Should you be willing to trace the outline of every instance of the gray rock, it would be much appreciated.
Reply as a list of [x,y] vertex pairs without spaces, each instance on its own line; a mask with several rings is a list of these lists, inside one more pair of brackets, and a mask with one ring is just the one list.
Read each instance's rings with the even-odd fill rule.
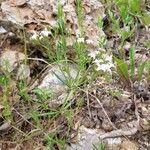
[[56,93],[62,92],[63,91],[67,89],[67,85],[66,84],[67,80],[71,79],[75,79],[77,75],[77,71],[73,65],[68,66],[68,74],[67,71],[63,70],[65,68],[61,65],[55,65],[51,67],[47,70],[46,71],[46,76],[45,74],[41,82],[38,86],[38,88],[43,89],[48,89],[46,90],[50,89]]
[[100,144],[103,142],[103,146],[104,145],[106,150],[112,150],[112,149],[116,150],[120,150],[120,147],[122,140],[121,138],[109,138],[104,140],[104,141],[102,141],[99,139],[100,135],[104,134],[104,131],[100,129],[90,129],[83,126],[82,125],[79,129],[78,136],[78,142],[74,144],[74,143],[67,147],[67,150],[94,150],[94,146],[99,149],[100,149]]
[[17,79],[21,80],[28,79],[29,79],[30,75],[30,69],[28,65],[22,64],[21,64],[18,69],[17,75]]
[[53,96],[49,101],[49,107],[55,107],[55,108],[59,106],[65,102],[66,100],[68,101],[72,99],[73,95],[74,94],[67,89],[69,89],[67,85],[67,81],[70,80],[74,80],[77,76],[77,71],[74,65],[69,65],[67,68],[68,72],[63,69],[67,67],[62,65],[62,64],[60,65],[54,65],[49,68],[48,69],[44,74],[40,83],[37,87],[42,90],[47,90],[51,91],[51,92]]
[[18,63],[19,63],[25,59],[25,55],[23,53],[15,51],[8,50],[8,51],[3,52],[1,56],[0,57],[0,66],[2,70],[6,71],[11,72],[16,68]]

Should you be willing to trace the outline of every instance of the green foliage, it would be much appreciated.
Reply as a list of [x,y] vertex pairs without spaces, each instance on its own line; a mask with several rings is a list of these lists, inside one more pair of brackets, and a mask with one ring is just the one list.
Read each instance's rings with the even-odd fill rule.
[[9,78],[5,75],[0,75],[0,85],[2,86],[6,86],[8,84],[9,80]]
[[57,44],[56,51],[56,56],[58,61],[66,59],[67,48],[65,36],[68,36],[66,35],[67,33],[65,25],[65,18],[64,13],[62,7],[60,3],[58,3],[57,14],[58,18],[57,22],[59,31],[60,31],[60,35],[59,40]]
[[138,69],[138,80],[140,81],[142,78],[143,73],[146,65],[147,61],[146,61],[140,65]]
[[[112,12],[114,11],[108,10],[108,13],[112,23],[112,32],[117,34],[120,36],[121,42],[121,48],[119,49],[120,53],[121,51],[122,59],[116,59],[115,57],[115,60],[117,64],[117,71],[120,76],[126,81],[129,81],[134,78],[135,74],[135,47],[133,47],[131,48],[129,53],[130,63],[130,68],[127,64],[123,59],[124,59],[124,53],[122,49],[125,41],[130,38],[135,34],[133,32],[136,27],[137,27],[139,23],[137,20],[137,18],[142,20],[142,21],[145,25],[149,25],[149,15],[146,11],[145,13],[145,4],[142,2],[144,1],[136,0],[114,0],[111,4],[112,7],[114,1],[116,5],[119,12],[116,17],[114,14],[116,13]],[[143,62],[138,69],[138,79],[140,80],[142,79],[142,75],[144,71],[145,68],[146,70],[147,62]],[[148,42],[144,44],[148,45],[147,46],[149,45]],[[119,25],[122,24],[121,26]]]
[[56,147],[61,150],[65,150],[66,142],[67,141],[63,138],[58,138],[56,133],[58,132],[54,133],[56,132],[49,134],[47,135],[46,133],[45,138],[46,146],[47,150],[51,150],[55,148],[53,147]]
[[111,10],[108,10],[108,14],[112,22],[112,32],[115,33],[113,32],[118,33],[120,31],[119,20],[118,21]]
[[59,1],[57,11],[58,20],[57,21],[58,27],[60,31],[61,35],[65,35],[64,34],[66,30],[65,29],[65,18],[62,6],[61,5]]
[[78,20],[78,24],[80,28],[80,30],[82,30],[83,20],[83,13],[82,0],[77,0],[75,1],[76,3],[76,9]]
[[11,90],[11,84],[10,86],[11,82],[10,75],[8,74],[3,74],[5,75],[1,75],[0,78],[0,86],[4,87],[3,88],[3,92],[2,99],[0,96],[0,101],[4,108],[2,112],[3,117],[7,120],[9,121],[13,119],[12,118],[11,112],[12,114],[11,109],[11,107],[9,103],[9,100],[11,96],[11,92],[12,88]]
[[80,70],[85,70],[86,68],[86,64],[89,63],[89,59],[87,54],[86,51],[86,47],[85,43],[80,42],[76,42],[76,44],[75,42],[73,46],[74,48],[76,53],[76,57],[75,60]]
[[139,15],[141,12],[141,0],[128,0],[129,11],[134,14],[137,15]]
[[131,73],[130,71],[131,78],[132,78],[135,72],[135,48],[133,46],[130,50],[129,54],[130,62],[130,67]]
[[120,31],[120,32],[122,43],[127,39],[133,35],[133,32],[130,28],[130,26],[127,26],[123,28],[124,29]]
[[[123,80],[123,82],[127,82],[126,81],[128,82],[136,76],[135,71],[135,48],[132,47],[130,50],[130,69],[127,64],[124,60],[116,58],[115,59],[115,60],[117,64],[117,72]],[[142,63],[141,64],[139,67],[137,67],[138,72],[137,70],[138,81],[139,79],[139,82],[142,78],[142,74],[143,76],[144,71],[146,71],[146,75],[145,73],[147,79],[149,80],[150,78],[150,61],[148,60],[146,60]]]
[[29,113],[29,115],[33,120],[35,123],[36,128],[41,128],[42,126],[42,124],[40,124],[39,113],[37,110],[31,110]]
[[[121,9],[120,18],[116,19],[116,17],[115,17],[113,12],[109,10],[108,9],[108,14],[110,18],[110,19],[112,22],[112,32],[119,35],[121,40],[121,46],[123,46],[125,40],[131,37],[132,35],[133,37],[133,32],[132,30],[134,22],[133,21],[133,17],[132,17],[128,14],[129,13],[125,11],[123,7],[122,9],[120,8]],[[123,23],[123,27],[120,27],[120,23]]]
[[115,58],[115,60],[117,64],[117,71],[120,76],[126,81],[129,82],[130,78],[128,70],[128,66],[125,61],[121,59]]
[[150,81],[150,60],[147,60],[146,65],[147,76],[147,80]]
[[26,82],[22,81],[19,81],[17,86],[19,91],[19,94],[25,101],[30,102],[31,98],[29,94],[28,93],[28,88]]
[[146,60],[142,63],[141,64],[138,69],[138,80],[141,80],[144,72],[145,72],[145,73],[147,80],[150,80],[150,60]]
[[141,18],[142,21],[145,26],[149,26],[150,24],[150,13],[148,12],[143,12]]
[[107,41],[106,37],[101,37],[99,40],[99,45],[97,45],[101,48],[105,48]]
[[95,146],[97,145],[93,144],[93,150],[105,150],[105,145],[101,142],[99,146]]
[[145,41],[144,45],[149,49],[149,53],[150,51],[150,39],[147,39],[149,40]]
[[116,97],[120,97],[122,93],[120,90],[116,89],[112,90],[114,89],[110,90],[112,89],[108,90],[108,92],[111,96]]
[[[48,38],[50,37],[44,36],[42,38],[38,37],[36,39],[32,40],[33,44],[40,48],[41,49],[43,49],[43,53],[47,56],[50,61],[54,61],[56,58],[56,54],[53,49],[53,46],[54,48],[52,41],[51,43],[51,39]],[[56,27],[55,30],[56,32]],[[49,28],[48,30],[50,30]],[[53,34],[52,36],[54,36]]]
[[37,100],[41,101],[42,102],[43,102],[52,96],[52,92],[49,90],[44,90],[37,88],[36,87],[33,91],[36,95],[37,96]]
[[123,13],[123,9],[125,13],[128,12],[128,14],[137,15],[141,14],[141,1],[139,0],[115,0],[116,3],[122,15]]
[[[49,119],[51,123],[59,117],[65,117],[67,124],[68,129],[67,134],[69,134],[70,129],[73,125],[74,113],[74,109],[70,107],[72,106],[72,101],[68,101],[82,88],[81,86],[91,82],[91,81],[96,80],[98,76],[102,76],[105,78],[110,80],[110,75],[96,72],[94,67],[90,64],[92,59],[87,55],[87,46],[85,42],[83,24],[84,15],[82,3],[82,0],[75,0],[76,7],[76,11],[78,19],[78,27],[81,33],[80,34],[73,45],[73,49],[75,54],[74,60],[70,61],[67,55],[68,51],[70,50],[67,46],[66,39],[69,35],[66,25],[65,15],[62,7],[60,1],[58,2],[57,13],[57,22],[56,26],[52,28],[48,26],[47,30],[50,34],[50,36],[46,36],[40,37],[41,35],[38,36],[36,40],[33,40],[34,44],[38,45],[46,57],[54,64],[59,65],[61,71],[65,79],[66,80],[62,80],[58,75],[54,73],[64,84],[68,86],[68,95],[64,99],[65,101],[63,105],[58,108],[53,109],[49,107],[49,102],[53,97],[53,92],[50,90],[42,90],[37,88],[33,90],[29,91],[27,83],[23,81],[19,81],[17,84],[17,94],[21,97],[20,99],[23,108],[27,104],[28,113],[25,108],[24,114],[30,117],[33,130],[38,130],[42,131],[42,135],[44,135],[44,139],[47,149],[53,149],[54,147],[57,149],[65,150],[66,141],[65,136],[61,138],[60,130],[56,128],[49,134],[45,133],[43,128],[48,128],[41,125],[45,118]],[[114,0],[116,6],[119,12],[117,15],[116,15],[111,8],[112,1],[106,0],[109,5],[108,15],[111,20],[112,30],[112,34],[116,34],[119,35],[121,48],[122,49],[125,41],[133,36],[134,27],[138,26],[137,18],[140,18],[144,24],[148,26],[150,23],[150,19],[149,14],[142,9],[140,0]],[[117,72],[123,80],[123,82],[130,83],[134,78],[136,74],[135,57],[135,47],[131,47],[130,52],[129,51],[130,63],[129,67],[123,57],[122,59],[114,58],[117,65]],[[11,75],[12,74],[8,73],[9,65],[6,61],[7,70],[4,75],[0,76],[0,85],[2,85],[3,89],[2,103],[4,107],[2,114],[5,120],[11,120],[12,118],[11,106],[9,102],[9,98],[11,97],[11,91],[10,87]],[[150,61],[146,60],[145,62],[141,64],[138,68],[138,80],[141,80],[143,74],[145,70],[147,74],[147,79],[150,80]],[[105,37],[100,37],[99,41],[98,48],[104,49],[106,48],[107,38]],[[77,75],[74,80],[71,76],[69,64],[73,64],[77,70]],[[83,106],[85,103],[84,96],[78,97],[77,96],[76,105],[78,108]],[[122,93],[118,90],[108,90],[108,93],[115,97],[119,97]],[[105,150],[105,146],[102,142],[99,146],[93,145],[93,150]],[[98,19],[97,24],[100,29],[103,29],[103,18],[100,16]],[[27,62],[27,48],[25,36],[24,35],[25,43],[24,48],[25,58],[25,65]],[[105,62],[108,62],[101,57],[104,52],[101,52],[98,57]],[[148,49],[150,47],[149,40],[145,43]],[[29,92],[30,92],[35,96],[33,100]],[[91,65],[88,69],[87,64]],[[88,73],[90,67],[90,76]],[[48,124],[49,129],[50,124]]]
[[104,28],[103,27],[104,21],[103,23],[103,18],[104,17],[100,16],[98,18],[97,24],[100,29]]

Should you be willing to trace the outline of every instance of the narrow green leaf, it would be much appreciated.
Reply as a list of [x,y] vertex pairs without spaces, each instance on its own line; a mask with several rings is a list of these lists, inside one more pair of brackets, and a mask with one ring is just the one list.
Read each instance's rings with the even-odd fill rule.
[[141,80],[142,78],[142,74],[143,76],[144,69],[146,65],[146,61],[143,63],[142,63],[138,69],[138,80]]
[[149,26],[150,24],[150,13],[148,12],[146,12],[142,14],[141,19],[144,25]]
[[135,72],[135,48],[133,46],[130,50],[129,54],[130,60],[130,70],[131,72],[130,71],[131,75],[132,78]]
[[118,69],[118,73],[127,81],[129,81],[130,78],[129,77],[128,67],[126,63],[125,64],[124,60],[116,58],[115,57],[116,64],[117,62]]

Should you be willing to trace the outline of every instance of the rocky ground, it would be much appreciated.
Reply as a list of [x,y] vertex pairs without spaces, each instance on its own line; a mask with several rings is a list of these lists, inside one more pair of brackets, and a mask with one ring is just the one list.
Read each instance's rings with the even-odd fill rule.
[[[120,74],[115,71],[117,67],[107,69],[109,75],[111,74],[111,82],[108,76],[97,72],[93,72],[93,67],[96,51],[106,50],[103,55],[107,54],[104,58],[109,58],[113,55],[119,58],[122,57],[122,50],[127,65],[131,66],[129,57],[130,49],[135,45],[135,68],[139,66],[150,58],[150,32],[149,23],[150,17],[144,22],[136,16],[133,18],[138,22],[134,22],[134,26],[132,29],[133,34],[122,43],[122,38],[119,33],[113,32],[113,22],[110,18],[110,8],[114,15],[119,21],[119,12],[114,2],[110,7],[107,1],[89,0],[83,0],[82,3],[84,17],[81,20],[85,39],[79,38],[80,33],[79,20],[78,14],[76,9],[77,1],[73,0],[64,0],[60,1],[65,17],[65,28],[69,30],[69,35],[65,35],[66,45],[68,51],[66,53],[69,64],[65,69],[69,70],[69,75],[63,72],[64,61],[56,63],[55,49],[59,40],[59,34],[52,39],[52,34],[59,20],[58,13],[58,2],[55,0],[3,0],[0,3],[0,98],[0,149],[5,150],[13,149],[20,150],[25,149],[34,150],[55,149],[61,150],[65,149],[70,150],[90,150],[94,149],[107,150],[146,150],[150,149],[150,69],[143,72],[141,80],[138,79],[137,69],[133,78],[128,79],[123,76],[126,74]],[[76,92],[72,92],[64,82],[66,78],[72,80],[77,78],[79,72],[75,62],[76,54],[73,43],[77,42],[81,43],[83,39],[85,43],[87,55],[92,55],[91,61],[87,64],[86,73],[86,82],[80,84],[77,88]],[[141,7],[149,12],[150,7],[150,2],[142,0]],[[102,38],[107,39],[107,42],[103,48],[98,46]],[[98,25],[97,19],[100,15],[103,21],[103,25]],[[123,22],[120,22],[120,31],[124,30]],[[5,65],[7,60],[9,65]],[[43,88],[46,92],[42,93]],[[34,40],[38,37],[37,41]]]

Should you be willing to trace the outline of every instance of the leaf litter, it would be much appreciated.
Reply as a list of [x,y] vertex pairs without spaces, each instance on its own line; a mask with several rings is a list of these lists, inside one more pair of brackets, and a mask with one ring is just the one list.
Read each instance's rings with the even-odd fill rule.
[[[76,115],[72,116],[74,126],[70,129],[67,122],[67,118],[62,113],[59,118],[55,117],[51,120],[41,115],[41,122],[39,122],[45,126],[43,133],[34,130],[34,122],[31,117],[26,115],[30,107],[33,107],[33,110],[44,111],[35,103],[37,98],[33,92],[27,90],[30,94],[33,100],[33,104],[26,104],[26,107],[22,106],[20,97],[14,95],[18,92],[15,82],[16,78],[11,81],[15,84],[10,89],[9,101],[13,118],[14,124],[8,122],[4,122],[3,115],[0,113],[0,139],[0,149],[8,149],[12,148],[17,149],[46,149],[42,136],[46,131],[50,134],[58,130],[57,136],[66,138],[69,145],[66,149],[72,150],[78,148],[81,150],[87,149],[92,149],[94,144],[98,145],[103,141],[106,145],[106,149],[124,150],[129,149],[133,150],[140,149],[145,150],[150,147],[149,139],[150,123],[150,103],[150,83],[146,80],[133,83],[133,88],[126,86],[124,86],[114,79],[112,83],[106,82],[103,78],[99,77],[87,87],[82,87],[74,98],[71,98],[72,104],[71,103],[72,109],[77,105],[77,99],[82,97],[84,99],[82,107],[77,111],[74,109]],[[1,37],[1,46],[2,50],[0,58],[2,71],[0,73],[1,75],[7,69],[3,63],[6,58],[9,62],[9,72],[16,72],[16,67],[20,67],[20,61],[24,61],[25,57],[23,53],[23,46],[22,38],[19,33],[19,30],[25,29],[27,36],[32,37],[39,34],[46,35],[50,34],[45,27],[49,26],[53,28],[57,23],[57,2],[54,0],[8,0],[1,3],[0,27],[2,34],[8,34],[8,36]],[[87,49],[88,52],[97,53],[97,48],[100,37],[107,37],[108,39],[107,49],[113,49],[115,54],[119,54],[118,50],[120,47],[119,36],[109,31],[106,24],[104,31],[98,27],[96,18],[100,16],[104,19],[106,17],[104,4],[97,0],[83,0],[84,15],[85,17],[83,24],[86,39],[79,39],[80,34],[74,0],[63,0],[61,3],[66,19],[66,25],[69,29],[71,33],[70,37],[66,37],[68,45],[67,46],[72,49],[73,45],[77,37],[80,42],[86,42],[88,46]],[[123,48],[125,51],[128,63],[128,57],[131,44],[136,42],[137,46],[136,53],[135,52],[136,65],[138,66],[140,62],[149,59],[149,54],[144,42],[149,39],[149,28],[142,28],[135,29],[136,34],[135,39],[127,41]],[[42,78],[37,80],[43,81],[43,75],[48,73],[42,71],[46,66],[41,60],[46,59],[40,48],[36,47],[29,43],[29,55],[37,59],[37,61],[29,61],[30,72],[24,73],[31,77],[27,82],[32,82],[40,87],[39,82],[35,83],[39,73]],[[15,134],[22,139],[23,137],[20,132],[25,134],[26,140],[18,145],[19,139],[17,137],[15,142],[11,137],[12,133],[16,131],[16,126],[19,132]],[[32,131],[35,135],[31,143],[28,142],[28,136]],[[63,102],[56,106],[49,103],[49,108],[57,109]],[[4,86],[0,86],[0,95],[5,91]],[[0,103],[0,112],[5,108],[4,103]],[[53,149],[61,149],[56,143]],[[14,34],[13,39],[10,35],[10,32]],[[97,54],[91,56],[95,59]],[[66,131],[70,130],[69,136]],[[66,87],[63,87],[62,94]],[[19,65],[15,65],[17,61]],[[145,72],[143,76],[147,73]]]

